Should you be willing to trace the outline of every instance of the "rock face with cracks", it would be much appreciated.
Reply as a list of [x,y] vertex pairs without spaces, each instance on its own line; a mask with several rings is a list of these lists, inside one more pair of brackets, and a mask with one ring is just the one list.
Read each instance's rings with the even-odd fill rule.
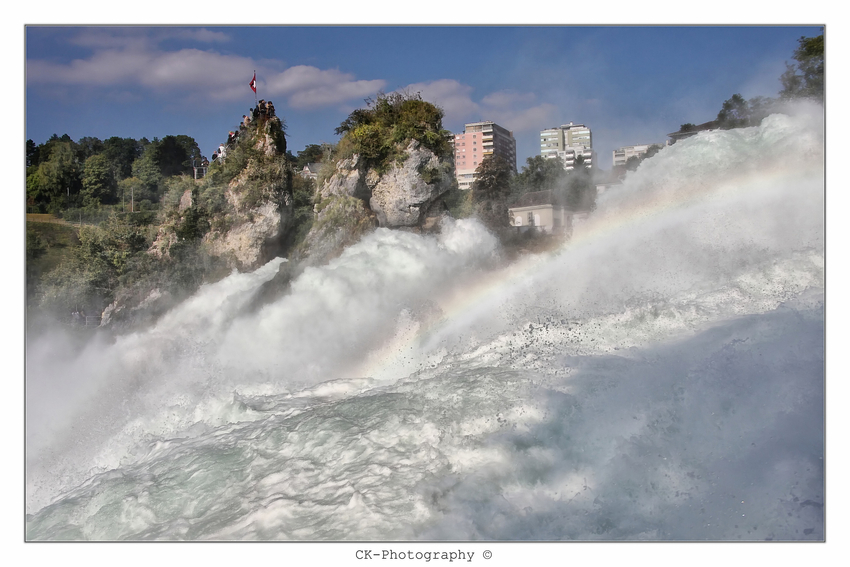
[[331,199],[337,196],[349,196],[363,200],[376,217],[380,227],[407,228],[421,227],[429,216],[436,214],[441,202],[440,198],[450,187],[452,178],[449,165],[441,160],[431,150],[421,147],[416,140],[410,142],[404,151],[402,159],[396,160],[384,171],[380,172],[375,169],[365,167],[358,155],[342,160],[337,164],[335,173],[318,189],[321,199]]
[[441,195],[450,188],[451,178],[443,165],[435,154],[429,150],[421,147],[416,141],[411,141],[405,151],[406,157],[400,165],[394,164],[384,174],[379,176],[372,189],[369,204],[378,219],[379,225],[387,227],[417,227],[423,224]]

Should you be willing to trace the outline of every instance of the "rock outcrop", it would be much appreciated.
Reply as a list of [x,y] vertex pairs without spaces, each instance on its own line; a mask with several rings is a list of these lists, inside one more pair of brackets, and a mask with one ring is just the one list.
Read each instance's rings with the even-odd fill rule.
[[393,228],[406,227],[422,227],[441,195],[450,189],[451,178],[448,169],[433,152],[420,146],[418,142],[412,140],[405,151],[406,159],[399,165],[394,163],[384,175],[377,176],[377,181],[371,188],[369,203],[381,226]]
[[244,221],[223,232],[211,231],[204,238],[204,243],[210,255],[222,258],[230,262],[231,267],[244,271],[257,268],[272,258],[277,248],[276,244],[291,218],[277,204],[267,201],[241,215]]
[[451,164],[442,161],[430,150],[422,147],[413,139],[404,150],[403,159],[395,160],[383,173],[371,168],[367,169],[357,155],[338,161],[334,174],[319,187],[318,194],[321,200],[328,200],[338,196],[348,196],[363,200],[375,215],[380,226],[390,228],[421,228],[429,216],[436,214],[440,204],[440,198],[451,186]]
[[[356,153],[354,156],[340,160],[336,165],[335,173],[321,185],[317,191],[320,200],[326,200],[338,196],[351,196],[368,202],[371,196],[371,188],[367,182],[368,170],[364,167],[364,163]],[[372,183],[376,181],[373,174]]]
[[312,264],[324,262],[340,254],[345,247],[358,241],[361,236],[377,227],[417,230],[427,229],[446,209],[440,197],[452,186],[451,164],[441,160],[431,150],[424,148],[417,141],[411,140],[398,158],[382,171],[368,167],[357,154],[337,161],[333,174],[319,185],[316,192],[318,202],[313,210],[316,214],[313,226],[297,251],[296,259]]

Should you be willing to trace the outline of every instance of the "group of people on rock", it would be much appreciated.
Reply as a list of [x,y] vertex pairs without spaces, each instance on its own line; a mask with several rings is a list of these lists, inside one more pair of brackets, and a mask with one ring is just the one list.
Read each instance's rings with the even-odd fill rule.
[[261,118],[269,118],[275,116],[275,110],[272,102],[261,99],[258,104],[258,106],[251,109],[251,114],[253,121]]
[[275,110],[272,101],[266,101],[262,99],[258,101],[258,106],[249,109],[249,115],[243,115],[238,132],[229,131],[226,144],[221,144],[217,152],[213,152],[212,160],[221,163],[225,158],[227,149],[237,140],[241,132],[249,127],[252,122],[259,120],[263,121],[275,116]]

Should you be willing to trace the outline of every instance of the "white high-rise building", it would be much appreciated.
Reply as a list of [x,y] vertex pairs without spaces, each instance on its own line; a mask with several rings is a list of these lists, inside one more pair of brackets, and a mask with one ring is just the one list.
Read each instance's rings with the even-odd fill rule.
[[583,124],[571,123],[541,131],[540,136],[541,156],[550,159],[559,158],[563,160],[565,169],[573,169],[577,156],[581,155],[586,166],[591,167],[596,161],[596,155],[592,147],[592,133],[589,127]]

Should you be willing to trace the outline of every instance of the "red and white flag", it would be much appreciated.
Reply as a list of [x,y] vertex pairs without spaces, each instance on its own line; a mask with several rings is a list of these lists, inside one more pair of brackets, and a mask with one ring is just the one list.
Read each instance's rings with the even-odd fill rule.
[[255,94],[256,92],[256,73],[254,73],[253,77],[249,84],[250,88],[252,89]]

